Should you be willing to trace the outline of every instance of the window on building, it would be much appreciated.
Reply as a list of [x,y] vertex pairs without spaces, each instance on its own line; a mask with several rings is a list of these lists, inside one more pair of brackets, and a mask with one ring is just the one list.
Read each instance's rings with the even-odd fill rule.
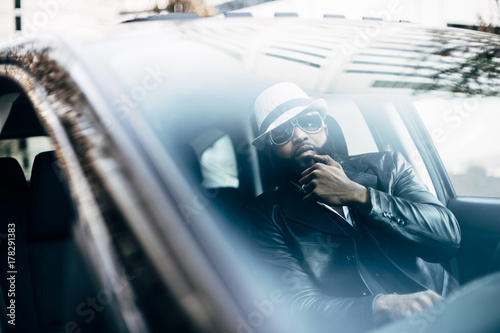
[[21,8],[21,0],[17,0],[13,1],[15,2],[15,7],[16,9]]
[[21,18],[20,16],[17,16],[15,17],[16,31],[21,31]]

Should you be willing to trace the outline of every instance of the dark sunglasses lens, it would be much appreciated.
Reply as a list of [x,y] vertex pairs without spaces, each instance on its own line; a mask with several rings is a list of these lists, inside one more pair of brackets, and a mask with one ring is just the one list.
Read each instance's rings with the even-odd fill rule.
[[320,130],[323,125],[323,123],[322,119],[320,115],[316,113],[312,113],[314,114],[307,114],[297,119],[298,124],[302,129],[306,131],[313,132]]
[[275,144],[282,144],[286,142],[290,139],[293,134],[294,127],[293,126],[290,122],[286,122],[286,123],[272,130],[270,133],[272,139]]

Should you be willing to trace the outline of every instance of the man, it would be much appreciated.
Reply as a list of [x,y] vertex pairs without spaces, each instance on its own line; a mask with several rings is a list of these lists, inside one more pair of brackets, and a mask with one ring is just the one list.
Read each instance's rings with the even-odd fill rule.
[[459,249],[460,231],[456,219],[422,184],[411,167],[400,154],[392,152],[374,153],[352,156],[336,155],[324,120],[327,109],[326,102],[321,99],[313,100],[293,83],[280,83],[262,92],[255,101],[255,114],[260,133],[252,143],[264,151],[271,161],[280,180],[278,188],[259,196],[250,206],[250,216],[257,245],[256,257],[266,263],[280,283],[274,287],[285,289],[291,314],[308,314],[328,330],[353,331],[364,331],[385,323],[412,315],[437,302],[457,287],[457,283],[439,263],[452,259]]

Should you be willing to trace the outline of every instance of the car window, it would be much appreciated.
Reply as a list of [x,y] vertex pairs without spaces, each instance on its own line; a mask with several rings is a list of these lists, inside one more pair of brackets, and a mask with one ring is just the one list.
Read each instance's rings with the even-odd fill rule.
[[403,153],[408,161],[413,167],[421,181],[424,183],[429,191],[436,195],[436,190],[433,183],[427,168],[413,138],[412,138],[408,129],[400,115],[399,111],[393,103],[385,103],[384,108],[387,112],[388,120],[391,125],[391,130],[394,131],[394,137],[399,146],[399,151]]
[[487,98],[474,97],[476,98],[458,98],[448,99],[430,98],[417,101],[414,104],[424,123],[438,151],[451,180],[453,186],[458,196],[493,197],[500,197],[500,132],[497,127],[500,122],[500,99],[491,97]]
[[202,185],[206,188],[214,188],[229,187],[238,188],[239,186],[237,163],[233,145],[228,134],[224,134],[211,145],[201,153],[200,159],[201,169],[203,177]]
[[352,98],[346,97],[338,97],[334,95],[326,96],[329,112],[332,117],[336,119],[343,133],[348,149],[349,155],[355,155],[370,152],[377,152],[379,151],[365,119],[360,110]]
[[23,169],[26,179],[29,179],[31,175],[31,169],[35,156],[39,153],[45,151],[54,150],[49,137],[33,137],[14,139],[0,140],[0,157],[11,157],[17,160]]
[[[396,151],[402,154],[413,167],[420,179],[432,193],[436,195],[436,190],[434,186],[429,173],[417,147],[414,139],[411,135],[401,115],[404,110],[400,105],[400,100],[394,98],[394,96],[379,96],[371,98],[364,95],[361,99],[357,99],[357,104],[362,110],[364,116],[368,124],[370,124],[370,136],[366,135],[362,136],[362,131],[363,126],[359,126],[361,136],[365,142],[369,142],[371,147],[375,145],[379,149],[377,150],[372,147],[372,151]],[[359,120],[355,124],[362,124]],[[356,135],[357,131],[352,133]],[[364,152],[371,152],[369,150]]]

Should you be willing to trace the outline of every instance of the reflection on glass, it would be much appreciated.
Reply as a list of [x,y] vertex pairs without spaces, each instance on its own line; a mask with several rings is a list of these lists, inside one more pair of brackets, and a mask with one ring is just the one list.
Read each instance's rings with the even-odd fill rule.
[[500,150],[498,145],[500,141],[500,133],[497,128],[500,121],[500,98],[470,98],[440,99],[436,98],[424,99],[414,103],[432,138],[449,174],[457,195],[466,196],[500,197]]

